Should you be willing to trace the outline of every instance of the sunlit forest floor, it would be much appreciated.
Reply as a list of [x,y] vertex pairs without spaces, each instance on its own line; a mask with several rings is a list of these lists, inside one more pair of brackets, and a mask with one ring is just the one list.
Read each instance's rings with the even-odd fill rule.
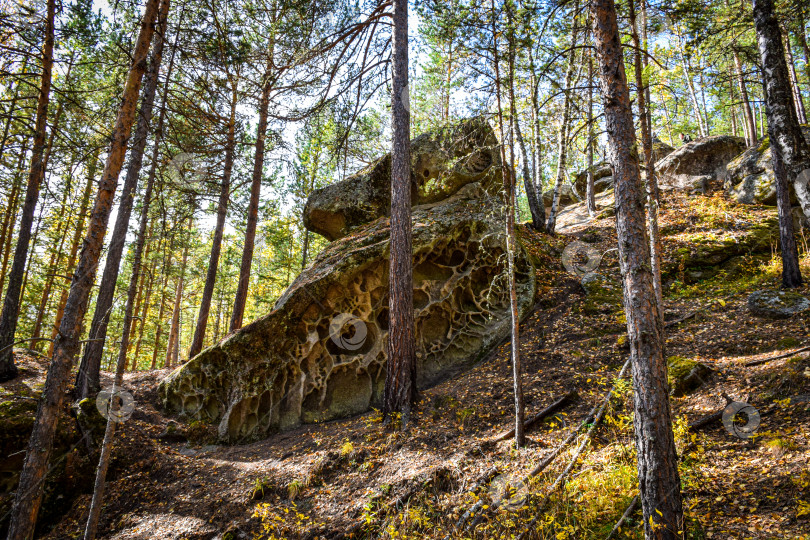
[[[120,426],[100,529],[101,537],[122,539],[353,538],[510,538],[522,534],[539,514],[526,538],[605,538],[637,491],[630,382],[621,384],[605,419],[564,485],[554,492],[540,515],[536,509],[578,445],[571,445],[509,504],[492,511],[493,487],[471,491],[482,480],[497,475],[521,478],[585,419],[593,406],[603,398],[628,355],[621,306],[587,295],[576,277],[566,272],[559,259],[564,246],[574,238],[598,245],[603,252],[616,246],[614,217],[606,210],[594,222],[577,224],[573,211],[561,218],[562,234],[553,240],[523,228],[520,232],[538,264],[539,289],[535,309],[520,327],[527,417],[574,389],[580,398],[528,432],[528,446],[515,451],[511,440],[493,441],[513,423],[512,377],[507,342],[464,375],[422,392],[412,425],[406,432],[390,431],[376,411],[355,418],[318,425],[309,425],[243,446],[217,446],[212,429],[200,425],[180,426],[188,441],[162,437],[168,420],[159,413],[156,386],[166,371],[128,374],[125,385],[138,400],[134,416]],[[774,217],[774,209],[732,205],[718,197],[698,198],[679,196],[666,200],[661,222],[665,245],[666,309],[668,355],[700,361],[714,370],[694,393],[672,399],[689,538],[740,539],[810,538],[810,355],[803,353],[754,366],[744,364],[808,346],[809,316],[776,321],[753,317],[745,306],[750,292],[779,286],[778,252],[743,256],[737,268],[698,281],[685,270],[683,246],[729,237]],[[758,408],[762,423],[753,440],[736,439],[718,422],[690,431],[686,424],[723,408],[723,393]],[[91,497],[80,495],[47,538],[80,538]],[[485,502],[475,529],[456,530],[455,523],[480,498]],[[23,383],[34,389],[41,380],[45,364],[28,359]],[[639,512],[624,524],[617,538],[643,538]],[[616,251],[606,253],[599,270],[619,284]],[[810,276],[805,244],[803,273]]]

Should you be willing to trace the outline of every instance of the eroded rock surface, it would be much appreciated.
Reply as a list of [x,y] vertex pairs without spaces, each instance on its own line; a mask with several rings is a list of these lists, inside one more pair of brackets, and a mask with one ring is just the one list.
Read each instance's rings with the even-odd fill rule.
[[[478,182],[492,195],[501,189],[500,175],[491,174],[495,165],[500,163],[496,138],[491,128],[482,117],[475,117],[414,138],[411,144],[411,178],[413,186],[412,201],[413,206],[444,200],[467,184]],[[310,230],[321,234],[330,240],[341,238],[357,227],[380,217],[390,215],[390,153],[365,169],[343,181],[315,191],[309,197],[304,212],[304,224]]]
[[676,189],[691,192],[705,193],[714,187],[722,186],[726,177],[726,166],[745,149],[745,142],[742,138],[723,135],[718,135],[704,138],[685,144],[672,152],[655,165],[660,187],[664,189]]
[[[380,403],[384,386],[386,361],[389,235],[389,220],[385,216],[352,228],[351,233],[329,244],[279,299],[271,313],[245,327],[178,368],[161,383],[160,394],[167,411],[218,425],[220,439],[233,441],[250,439],[274,430],[356,414]],[[454,375],[472,365],[509,333],[510,317],[507,290],[502,197],[490,193],[500,180],[498,164],[493,161],[479,176],[479,180],[467,183],[445,199],[413,207],[414,295],[418,387],[426,387]],[[534,271],[522,247],[516,255],[518,299],[521,312],[528,312],[535,293]],[[352,193],[358,182],[356,177],[343,183],[346,193]],[[309,200],[308,208],[323,207],[320,202]],[[331,192],[340,195],[340,183]],[[470,153],[480,155],[476,147]]]
[[[776,197],[775,180],[772,162],[772,150],[767,136],[757,147],[748,149],[727,165],[727,173],[726,188],[730,195],[739,202],[746,204],[763,204],[776,206]],[[802,126],[803,133],[806,141],[810,144],[810,126]],[[795,193],[791,185],[791,194],[795,203]]]

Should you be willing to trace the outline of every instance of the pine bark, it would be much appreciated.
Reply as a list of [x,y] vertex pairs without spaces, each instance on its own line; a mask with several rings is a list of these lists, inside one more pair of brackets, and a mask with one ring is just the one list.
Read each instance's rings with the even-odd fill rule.
[[674,539],[681,537],[684,525],[677,458],[673,434],[667,378],[667,367],[663,352],[664,337],[661,333],[662,326],[656,304],[644,208],[644,197],[627,81],[613,0],[592,0],[591,6],[594,17],[594,40],[599,62],[600,83],[608,136],[609,159],[614,170],[618,245],[633,376],[635,413],[634,419],[640,495],[646,539]]
[[53,445],[59,414],[62,410],[74,356],[78,353],[80,333],[103,244],[108,221],[134,118],[143,75],[146,70],[148,50],[154,31],[153,23],[157,14],[158,0],[147,0],[121,102],[112,133],[110,146],[87,233],[72,283],[47,375],[42,398],[39,405],[14,501],[7,540],[26,540],[32,536],[41,503],[43,486]]
[[413,300],[412,254],[410,146],[410,122],[408,86],[408,11],[407,0],[393,0],[392,93],[391,211],[390,224],[389,313],[388,355],[383,402],[383,412],[386,418],[395,413],[401,413],[403,427],[407,425],[410,418],[411,406],[416,399]]
[[[121,195],[116,219],[97,296],[95,309],[89,333],[89,341],[85,347],[76,380],[76,393],[81,398],[86,398],[98,391],[100,387],[100,371],[110,316],[112,310],[116,285],[138,183],[143,161],[157,88],[164,42],[163,35],[159,32],[155,37],[154,49],[144,84],[142,100],[131,148],[130,159]],[[160,7],[159,20],[165,20],[169,5],[169,0],[162,0]]]
[[17,369],[13,360],[13,346],[19,317],[20,299],[31,237],[31,230],[41,184],[44,177],[44,154],[46,142],[47,119],[52,79],[56,0],[48,0],[45,27],[45,34],[42,55],[42,70],[37,105],[32,156],[16,247],[0,316],[0,382],[7,381],[17,376]]
[[264,163],[265,145],[268,117],[270,93],[274,79],[271,74],[274,52],[273,42],[271,41],[259,105],[259,112],[253,169],[245,237],[240,267],[240,271],[229,330],[233,332],[242,327],[248,292],[258,218],[258,211]]
[[[655,296],[659,314],[658,320],[663,325],[664,308],[663,303],[663,294],[661,282],[661,247],[658,223],[659,191],[655,171],[654,153],[651,128],[648,115],[646,88],[643,79],[644,64],[642,58],[642,45],[638,31],[635,4],[634,0],[629,0],[628,4],[632,39],[634,44],[634,64],[637,89],[637,97],[638,115],[641,131],[642,145],[645,158],[645,173],[648,209],[647,221]],[[663,326],[660,333],[663,335]]]
[[[68,274],[72,273],[76,264],[78,251],[84,230],[86,216],[89,205],[101,148],[95,150],[90,159],[87,169],[87,179],[81,201],[67,262],[65,269]],[[57,308],[53,326],[50,335],[51,340],[48,350],[47,356],[52,356],[53,352],[54,342],[57,336],[65,308],[68,296],[68,288],[63,288]],[[69,280],[69,276],[64,276]]]
[[790,288],[801,286],[802,282],[793,232],[791,211],[787,185],[793,183],[797,198],[801,204],[805,217],[810,218],[810,192],[807,187],[810,176],[810,151],[803,136],[796,113],[779,25],[774,14],[773,0],[754,0],[753,12],[758,44],[763,68],[763,81],[769,137],[773,156],[777,186],[777,197],[783,265],[783,287]]
[[[175,367],[178,363],[179,357],[178,353],[179,347],[180,321],[180,313],[182,302],[182,298],[184,287],[184,279],[188,258],[189,246],[189,240],[186,238],[181,265],[176,287],[174,304],[172,312],[172,322],[168,339],[166,355],[164,363],[164,367]],[[190,217],[188,230],[191,229],[192,223]]]
[[[116,396],[116,391],[122,387],[123,375],[126,370],[136,293],[140,279],[140,273],[144,252],[154,180],[154,176],[150,176],[144,192],[139,220],[139,227],[134,240],[133,268],[128,290],[123,319],[120,348],[118,353],[116,369],[111,395]],[[94,540],[95,538],[102,507],[107,473],[117,421],[115,414],[118,410],[118,399],[111,399],[111,410],[108,416],[98,464],[88,519],[83,540]],[[162,29],[157,37],[158,43],[162,43],[165,34],[168,0],[162,0],[161,12],[158,16],[158,24]],[[133,359],[133,371],[136,366],[137,356]],[[159,50],[156,46],[155,54],[158,59]]]

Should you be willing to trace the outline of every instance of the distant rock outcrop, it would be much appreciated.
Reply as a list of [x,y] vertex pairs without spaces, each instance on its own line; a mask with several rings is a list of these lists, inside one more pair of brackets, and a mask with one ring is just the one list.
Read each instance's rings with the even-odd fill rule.
[[715,187],[723,187],[726,176],[726,165],[745,150],[745,142],[742,138],[723,135],[702,138],[683,145],[655,164],[659,185],[663,189],[675,189],[691,192],[704,193]]
[[[383,172],[388,156],[366,172],[313,194],[307,204],[308,227],[336,240],[329,244],[278,300],[273,311],[206,350],[169,375],[160,385],[160,396],[167,411],[218,425],[219,438],[232,441],[254,438],[275,430],[357,414],[381,403],[387,357],[389,224],[382,185],[390,181]],[[502,178],[493,131],[484,120],[474,119],[416,139],[412,159],[412,175],[417,193],[413,212],[414,294],[418,387],[424,387],[455,375],[474,363],[510,332],[510,316],[505,265],[504,206],[498,190]],[[522,314],[528,311],[535,293],[534,269],[522,247],[516,252],[518,303]]]

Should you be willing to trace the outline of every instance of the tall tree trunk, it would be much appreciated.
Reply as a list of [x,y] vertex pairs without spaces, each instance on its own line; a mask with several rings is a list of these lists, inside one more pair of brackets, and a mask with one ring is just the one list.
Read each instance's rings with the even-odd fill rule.
[[737,83],[740,88],[740,99],[742,102],[743,114],[745,117],[745,122],[748,127],[748,146],[756,146],[757,142],[757,125],[754,119],[754,113],[751,109],[751,101],[748,97],[748,89],[745,85],[745,77],[742,68],[742,62],[740,59],[740,54],[734,49],[734,69],[737,74]]
[[610,161],[614,172],[619,259],[622,277],[628,336],[631,350],[635,413],[634,418],[640,495],[646,539],[672,539],[681,538],[684,525],[676,449],[673,436],[667,377],[667,367],[663,352],[664,339],[656,305],[644,208],[644,197],[640,173],[635,134],[622,52],[613,0],[592,0],[591,6],[594,17],[594,40],[599,61],[602,101],[604,105]]
[[540,218],[540,222],[544,226],[546,219],[545,206],[543,198],[542,150],[540,142],[540,122],[539,99],[539,83],[536,71],[533,54],[531,48],[529,48],[529,54],[531,78],[531,100],[533,140],[532,152],[533,154],[533,169],[532,182],[534,186],[538,204],[538,211]]
[[42,69],[39,92],[37,103],[33,150],[25,197],[12,267],[8,277],[8,283],[0,317],[0,383],[16,377],[17,369],[13,361],[13,346],[19,316],[20,300],[31,235],[31,229],[41,184],[44,177],[44,153],[46,142],[47,119],[52,77],[56,0],[48,0],[45,27],[44,45],[42,52]]
[[801,93],[795,68],[790,39],[787,29],[783,27],[782,29],[783,33],[784,47],[789,77],[794,98],[794,102],[798,119],[800,123],[805,124],[807,121],[804,104]]
[[[525,411],[522,381],[522,370],[520,354],[519,325],[520,321],[516,293],[514,259],[516,247],[515,220],[514,144],[510,144],[510,154],[508,163],[505,148],[505,138],[501,92],[500,64],[498,45],[498,19],[495,8],[495,0],[491,0],[493,43],[493,64],[495,75],[495,87],[499,129],[501,136],[500,152],[504,189],[507,255],[507,277],[510,300],[511,326],[511,356],[513,372],[513,389],[515,409],[515,443],[518,448],[525,446],[524,420]],[[514,115],[513,83],[514,71],[515,39],[511,3],[507,2],[507,32],[509,43],[508,61],[509,71],[509,87],[512,112]]]
[[[154,180],[154,176],[150,176],[144,192],[139,221],[139,227],[134,240],[133,268],[127,295],[114,383],[111,392],[111,409],[108,414],[104,438],[102,443],[88,519],[83,540],[94,540],[103,503],[106,477],[117,421],[118,399],[113,399],[123,382],[123,375],[126,369],[136,292],[139,283],[147,231]],[[161,10],[158,21],[160,28],[158,42],[163,42],[168,4],[167,0],[162,0]],[[133,368],[136,368],[137,356],[133,361]]]
[[[132,144],[129,163],[121,195],[116,219],[97,296],[95,309],[89,333],[90,341],[86,344],[76,379],[76,393],[81,398],[86,398],[100,389],[100,371],[109,320],[113,305],[115,290],[132,210],[147,141],[158,82],[164,42],[164,34],[156,33],[152,57],[144,84],[142,100]],[[169,0],[162,0],[159,15],[160,21],[165,21],[169,5]]]
[[[171,265],[174,244],[173,238],[163,265],[163,280],[161,286],[158,317],[156,321],[155,338],[152,354],[150,369],[154,371],[157,367],[157,358],[163,326],[163,319],[165,312],[166,292]],[[136,356],[140,348],[143,337],[144,323],[146,316],[146,310],[144,310],[141,321],[137,347],[136,348]]]
[[533,228],[537,230],[543,230],[544,224],[544,209],[542,201],[538,196],[533,179],[533,175],[530,169],[530,164],[528,154],[520,126],[520,120],[516,110],[516,106],[513,77],[509,78],[509,86],[510,114],[514,127],[515,135],[521,154],[523,184],[526,192]]
[[389,321],[388,354],[382,413],[387,417],[395,413],[402,413],[402,427],[407,425],[410,418],[411,405],[416,399],[412,260],[411,198],[410,143],[410,103],[408,89],[408,9],[407,0],[393,0],[392,71],[392,132],[391,177],[390,258],[389,281]]
[[[22,171],[26,160],[25,160],[28,150],[25,142],[19,158],[17,169],[18,173],[14,175],[12,193],[14,196],[12,201],[9,205],[10,209],[7,216],[9,222],[5,242],[2,247],[3,251],[2,265],[0,268],[0,291],[2,291],[7,275],[9,256],[11,253],[11,247],[14,225],[16,221],[16,217],[23,174]],[[16,192],[13,190],[16,185]]]
[[228,127],[223,177],[217,211],[217,218],[202,298],[193,339],[189,351],[189,358],[193,358],[202,350],[215,284],[228,205],[230,194],[230,184],[236,144],[235,131],[238,91],[237,82],[232,80],[232,95]]
[[577,30],[576,15],[579,11],[579,0],[574,5],[574,18],[572,22],[572,34],[571,47],[567,64],[563,93],[563,113],[558,142],[558,161],[556,178],[552,198],[552,203],[546,226],[547,233],[554,234],[556,227],[556,221],[561,189],[566,174],[568,129],[570,121],[571,100],[570,95],[574,73],[576,53]]
[[679,52],[681,59],[682,67],[689,92],[698,126],[699,132],[701,137],[705,137],[707,132],[702,114],[701,109],[694,85],[691,72],[691,67],[684,50],[682,39],[680,32],[675,25],[678,42]]
[[[84,226],[98,162],[101,151],[98,147],[90,158],[90,161],[87,167],[87,180],[82,197],[73,236],[66,266],[65,265],[66,279],[70,279],[68,276],[73,272],[77,257],[78,251],[84,230]],[[68,288],[63,288],[61,294],[50,336],[51,340],[48,350],[47,356],[52,356],[54,343],[58,333],[68,296]]]
[[[165,361],[163,367],[174,367],[178,362],[179,358],[178,354],[179,346],[180,318],[180,313],[182,301],[184,280],[188,257],[189,247],[189,239],[187,238],[185,242],[180,270],[180,274],[178,277],[172,314],[172,321],[169,334]],[[188,230],[191,231],[192,221],[190,217],[189,222]]]
[[587,173],[586,196],[586,204],[589,215],[592,219],[596,215],[595,190],[593,165],[595,132],[593,126],[594,122],[593,111],[593,86],[594,82],[593,61],[593,57],[589,54],[588,65],[588,79],[589,83],[588,96],[588,130],[587,153]]
[[274,80],[271,72],[273,64],[274,50],[274,38],[271,37],[271,43],[269,48],[267,65],[264,76],[265,80],[263,86],[259,104],[259,115],[251,186],[245,237],[237,289],[234,300],[232,316],[230,322],[230,333],[242,327],[248,292],[258,217],[258,210],[262,179],[270,93]]
[[154,23],[159,0],[147,0],[119,110],[112,133],[110,147],[87,233],[73,280],[48,371],[42,398],[40,402],[11,512],[8,540],[25,540],[32,536],[41,502],[43,485],[55,435],[59,414],[62,409],[74,357],[78,350],[81,329],[103,244],[110,212],[125,154],[126,144],[130,134],[143,75],[146,70],[149,45],[154,32]]
[[658,321],[662,324],[660,332],[663,337],[663,320],[664,314],[663,295],[661,281],[661,247],[658,223],[659,192],[655,172],[654,151],[651,128],[647,108],[647,99],[646,86],[643,79],[644,66],[642,59],[642,52],[646,53],[646,49],[642,49],[642,45],[637,27],[635,4],[634,0],[628,0],[631,34],[634,46],[634,63],[637,88],[637,95],[638,115],[641,129],[642,143],[645,159],[648,213],[647,220],[654,288],[656,303],[659,312]]
[[[774,14],[773,0],[753,0],[753,13],[762,65],[762,70],[769,135],[774,161],[777,184],[777,197],[783,265],[783,287],[789,288],[802,286],[802,281],[795,244],[787,185],[792,182],[806,218],[810,219],[810,191],[807,186],[810,175],[806,171],[810,166],[810,151],[803,136],[796,113],[779,26]],[[777,171],[776,165],[783,165],[784,171]]]

